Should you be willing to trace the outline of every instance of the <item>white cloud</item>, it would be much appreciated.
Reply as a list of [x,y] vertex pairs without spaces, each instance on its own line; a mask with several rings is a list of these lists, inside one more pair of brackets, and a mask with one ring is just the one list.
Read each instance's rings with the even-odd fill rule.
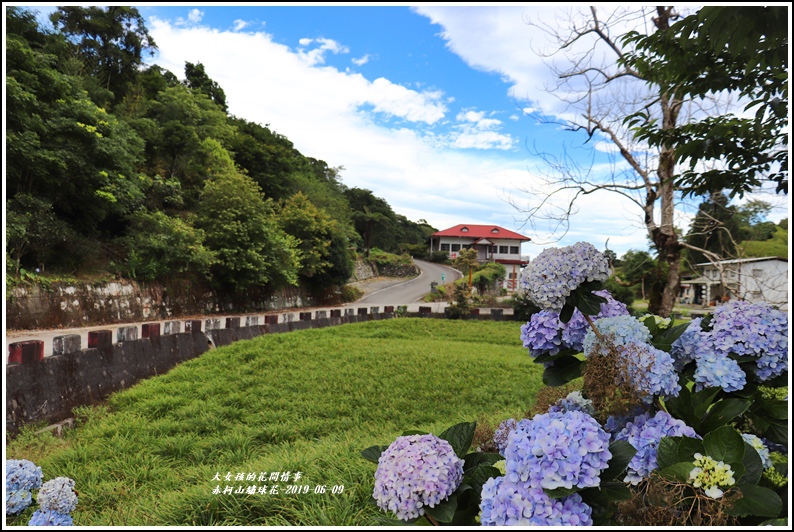
[[233,30],[235,31],[239,31],[249,26],[249,23],[243,20],[239,19],[238,19],[234,21],[233,26]]
[[189,12],[187,20],[181,18],[177,18],[176,25],[180,26],[195,25],[199,24],[203,18],[204,13],[198,9],[194,8]]
[[361,66],[369,62],[371,57],[368,53],[360,58],[354,58],[350,60],[356,65]]
[[[344,72],[319,61],[323,53],[348,53],[348,49],[332,39],[302,39],[298,51],[276,42],[266,32],[246,33],[212,30],[205,27],[180,28],[153,18],[148,27],[159,48],[158,64],[181,77],[185,62],[200,59],[210,77],[223,86],[231,114],[262,124],[287,137],[302,154],[326,161],[331,166],[345,166],[341,176],[346,186],[366,188],[387,200],[395,211],[413,220],[423,218],[440,230],[458,223],[491,223],[515,230],[524,222],[520,213],[505,200],[509,196],[526,199],[542,190],[542,183],[528,171],[533,161],[501,158],[491,150],[484,158],[480,149],[508,150],[516,141],[499,131],[502,122],[482,111],[468,108],[452,120],[450,130],[432,132],[441,125],[455,96],[436,90],[413,90],[383,77],[371,80],[358,73]],[[572,228],[599,228],[599,236],[612,237],[611,247],[620,253],[616,241],[637,233],[636,224],[627,222],[626,202],[602,199],[591,203],[595,214],[590,215],[590,203],[572,219]],[[539,243],[543,232],[536,226],[527,225],[523,232]],[[378,120],[378,116],[399,118],[397,126]],[[517,183],[526,187],[526,191],[517,190]],[[414,130],[415,124],[424,125],[424,129]],[[309,58],[314,51],[321,55]]]

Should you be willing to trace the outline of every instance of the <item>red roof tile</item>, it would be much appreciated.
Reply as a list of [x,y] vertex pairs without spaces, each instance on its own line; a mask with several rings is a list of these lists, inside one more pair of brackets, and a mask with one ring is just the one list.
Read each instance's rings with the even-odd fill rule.
[[[492,225],[459,224],[451,228],[433,233],[432,237],[439,237],[443,236],[448,237],[473,238],[474,239],[483,238],[512,239],[524,241],[530,241],[530,238],[520,234],[498,226]],[[466,227],[467,231],[462,230]]]

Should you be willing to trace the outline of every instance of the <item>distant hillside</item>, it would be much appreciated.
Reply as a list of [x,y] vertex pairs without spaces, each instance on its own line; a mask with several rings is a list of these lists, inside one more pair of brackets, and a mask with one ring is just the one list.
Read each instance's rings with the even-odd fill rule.
[[748,257],[761,257],[774,256],[784,258],[788,258],[788,231],[776,226],[776,230],[771,239],[763,241],[743,241],[740,245],[743,251],[743,256]]

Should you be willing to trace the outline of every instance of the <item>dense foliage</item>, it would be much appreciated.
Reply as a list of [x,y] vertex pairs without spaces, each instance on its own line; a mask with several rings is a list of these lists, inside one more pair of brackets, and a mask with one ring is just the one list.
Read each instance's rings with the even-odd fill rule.
[[7,274],[18,276],[33,271],[76,275],[106,273],[138,280],[181,278],[206,281],[215,288],[236,291],[254,285],[274,288],[296,282],[316,291],[344,284],[350,276],[356,252],[375,247],[393,253],[426,254],[428,236],[436,230],[423,221],[413,222],[393,211],[387,202],[368,190],[347,187],[340,180],[340,168],[301,154],[287,138],[264,126],[227,114],[227,95],[200,63],[185,63],[184,80],[157,65],[147,65],[143,58],[158,49],[136,7],[61,6],[51,17],[55,31],[42,29],[32,11],[13,6],[6,8],[7,210]]

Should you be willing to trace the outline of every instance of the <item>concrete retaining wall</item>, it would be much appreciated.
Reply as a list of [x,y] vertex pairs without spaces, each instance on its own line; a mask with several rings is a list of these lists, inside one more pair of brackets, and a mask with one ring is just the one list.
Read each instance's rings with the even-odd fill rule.
[[[6,368],[6,436],[16,434],[24,424],[43,421],[52,423],[71,417],[73,407],[93,404],[102,400],[112,393],[129,387],[142,379],[165,373],[181,362],[197,357],[213,347],[218,347],[265,334],[286,332],[397,317],[446,318],[445,314],[431,312],[431,307],[419,307],[419,312],[407,312],[405,307],[386,306],[353,308],[331,310],[328,318],[325,309],[297,320],[292,313],[265,316],[264,324],[240,326],[240,318],[228,318],[225,328],[208,319],[203,332],[201,320],[185,321],[185,332],[160,335],[159,327],[148,331],[148,337],[129,340],[133,335],[123,326],[114,333],[119,340],[123,337],[128,340],[112,344],[113,330],[92,331],[89,336],[89,349],[80,349],[80,336],[68,335],[54,338],[53,344],[59,347],[53,356],[42,356],[43,340],[34,340],[9,344],[9,362]],[[493,309],[487,314],[480,314],[479,310],[469,315],[468,319],[499,320],[513,318],[503,315],[502,309]],[[170,331],[180,331],[179,322],[170,322]],[[252,323],[250,316],[244,323]]]

